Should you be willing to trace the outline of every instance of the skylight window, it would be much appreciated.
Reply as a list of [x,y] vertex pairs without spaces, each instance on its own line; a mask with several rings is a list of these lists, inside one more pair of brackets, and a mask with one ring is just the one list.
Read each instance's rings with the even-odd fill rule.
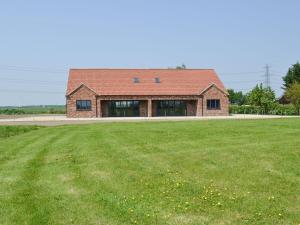
[[160,78],[158,77],[155,78],[155,83],[160,83]]
[[134,83],[140,83],[140,81],[138,77],[134,77],[133,80]]

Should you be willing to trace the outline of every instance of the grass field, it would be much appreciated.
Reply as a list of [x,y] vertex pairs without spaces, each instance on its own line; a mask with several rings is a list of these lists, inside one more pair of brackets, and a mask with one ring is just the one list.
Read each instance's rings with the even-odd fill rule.
[[6,115],[13,115],[32,114],[65,114],[65,109],[67,108],[63,105],[37,105],[35,106],[23,106],[19,107],[5,106],[7,107],[0,106],[0,116],[1,114]]
[[[32,225],[53,224],[196,224],[218,225],[267,224],[298,225],[300,221],[300,119],[278,119],[274,120],[212,121],[109,123],[86,125],[77,125],[28,129],[24,132],[15,132],[14,136],[4,135],[0,139],[0,224],[28,224]],[[7,132],[7,128],[1,128],[0,132]]]

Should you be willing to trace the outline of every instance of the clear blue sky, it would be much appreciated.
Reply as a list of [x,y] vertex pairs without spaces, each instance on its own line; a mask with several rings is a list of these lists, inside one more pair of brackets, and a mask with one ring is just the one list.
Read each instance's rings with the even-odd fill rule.
[[163,68],[172,67],[184,63],[190,68],[213,68],[217,71],[227,88],[247,91],[256,84],[263,81],[264,66],[267,62],[271,67],[271,86],[280,94],[281,78],[286,72],[290,65],[300,60],[300,31],[299,27],[300,17],[299,9],[300,5],[300,0],[242,0],[185,0],[152,0],[86,1],[72,0],[31,1],[12,0],[1,2],[0,13],[0,105],[55,104],[65,104],[64,95],[68,69],[73,67],[78,68],[85,67],[98,68]]

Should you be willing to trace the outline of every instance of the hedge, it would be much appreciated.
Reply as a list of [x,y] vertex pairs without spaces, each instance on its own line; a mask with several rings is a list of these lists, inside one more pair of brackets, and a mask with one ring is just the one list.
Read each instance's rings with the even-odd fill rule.
[[292,105],[287,105],[275,104],[271,110],[269,112],[265,112],[261,107],[248,105],[240,105],[242,106],[236,105],[230,105],[229,110],[231,114],[260,114],[279,115],[297,115],[297,109]]

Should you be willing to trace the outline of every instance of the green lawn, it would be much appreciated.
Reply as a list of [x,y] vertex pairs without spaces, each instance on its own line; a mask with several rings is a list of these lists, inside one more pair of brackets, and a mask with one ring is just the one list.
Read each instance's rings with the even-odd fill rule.
[[17,135],[28,132],[34,130],[38,129],[38,127],[36,126],[0,126],[0,139],[5,138],[6,138]]
[[[298,225],[300,221],[300,119],[278,119],[270,120],[159,122],[131,122],[37,128],[11,136],[1,134],[0,143],[0,224],[28,224],[32,225],[53,224],[127,224],[205,224],[209,225],[216,224],[240,225],[249,224],[273,225],[277,224],[288,225]],[[2,127],[1,132],[7,132]]]

